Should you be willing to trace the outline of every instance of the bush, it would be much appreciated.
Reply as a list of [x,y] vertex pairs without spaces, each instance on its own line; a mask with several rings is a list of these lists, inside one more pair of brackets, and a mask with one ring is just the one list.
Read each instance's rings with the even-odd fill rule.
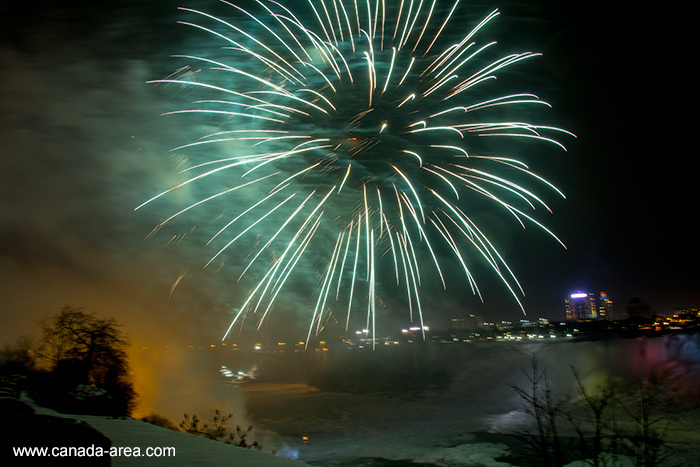
[[262,447],[256,442],[250,443],[247,439],[247,437],[254,427],[250,426],[244,431],[240,426],[236,426],[235,432],[227,432],[226,422],[232,418],[232,414],[222,415],[219,409],[215,409],[214,423],[213,428],[202,422],[195,414],[190,418],[188,414],[184,414],[184,419],[180,423],[180,428],[183,432],[200,436],[241,447],[254,449],[262,451]]

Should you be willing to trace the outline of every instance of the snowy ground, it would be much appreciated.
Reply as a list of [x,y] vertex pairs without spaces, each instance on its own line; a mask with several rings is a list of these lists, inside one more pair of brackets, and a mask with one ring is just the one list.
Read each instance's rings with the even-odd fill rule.
[[[212,466],[233,465],[237,467],[299,467],[306,465],[301,462],[286,459],[263,452],[237,447],[196,436],[170,430],[133,419],[116,419],[100,416],[74,415],[62,415],[50,409],[34,406],[36,414],[63,416],[84,421],[110,439],[113,447],[131,448],[134,453],[137,447],[142,456],[124,455],[111,458],[111,465],[115,467],[126,466],[130,467],[187,466]],[[144,455],[148,448],[175,448],[175,456],[151,457]]]

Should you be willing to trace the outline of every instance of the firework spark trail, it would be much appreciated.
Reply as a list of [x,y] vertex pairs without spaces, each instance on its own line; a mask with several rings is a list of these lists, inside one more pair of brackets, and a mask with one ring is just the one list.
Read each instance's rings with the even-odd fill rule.
[[[170,193],[196,183],[214,190],[166,218],[158,228],[196,207],[220,202],[225,195],[249,191],[256,202],[232,208],[230,218],[206,244],[214,242],[234,223],[242,226],[205,264],[210,265],[236,241],[252,234],[265,239],[255,244],[255,254],[249,254],[241,276],[260,274],[223,337],[249,313],[260,313],[258,328],[264,323],[287,282],[301,266],[321,271],[306,341],[322,330],[333,310],[332,289],[341,309],[347,310],[346,331],[352,310],[365,308],[367,327],[375,337],[382,259],[387,256],[398,289],[403,290],[411,318],[422,322],[421,276],[434,269],[446,289],[443,265],[447,253],[458,263],[472,292],[482,298],[465,252],[472,250],[494,271],[522,309],[520,284],[490,239],[464,210],[469,193],[489,200],[515,218],[522,227],[531,224],[557,237],[525,211],[548,205],[519,179],[523,177],[564,195],[520,160],[502,155],[479,142],[485,137],[530,139],[564,148],[555,136],[572,134],[556,127],[499,119],[498,109],[551,106],[532,93],[506,93],[485,99],[496,77],[508,67],[540,55],[526,52],[488,59],[497,42],[477,44],[478,33],[500,14],[494,9],[460,40],[449,44],[450,24],[459,13],[459,0],[440,9],[437,0],[366,1],[310,0],[304,5],[295,4],[295,12],[275,0],[256,0],[250,11],[223,0],[230,12],[225,19],[192,8],[179,8],[198,22],[181,22],[220,43],[211,56],[177,55],[203,68],[196,73],[186,66],[177,74],[151,83],[180,87],[207,96],[192,103],[193,107],[168,114],[190,114],[216,123],[217,131],[173,150],[178,152],[219,151],[235,155],[207,159],[184,170],[195,175],[141,204],[136,210]],[[280,224],[272,213],[285,210],[297,194],[304,199]],[[217,183],[204,182],[226,174],[229,188],[216,190]],[[324,258],[314,263],[307,251]]]

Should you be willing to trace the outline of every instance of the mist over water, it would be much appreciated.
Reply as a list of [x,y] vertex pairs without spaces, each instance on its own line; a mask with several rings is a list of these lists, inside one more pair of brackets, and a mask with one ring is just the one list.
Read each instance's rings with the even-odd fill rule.
[[[478,433],[510,433],[530,423],[512,386],[528,387],[527,374],[531,374],[531,358],[535,356],[540,370],[546,370],[555,399],[573,404],[580,399],[572,369],[576,369],[587,389],[594,394],[603,385],[614,384],[624,398],[636,393],[640,381],[650,384],[664,396],[663,410],[675,412],[697,406],[700,399],[700,335],[671,335],[650,338],[519,343],[486,342],[466,344],[425,344],[381,346],[374,351],[331,347],[328,351],[246,351],[220,347],[163,352],[154,358],[145,350],[139,363],[154,365],[148,374],[153,392],[150,409],[179,421],[185,411],[210,420],[217,407],[225,413],[233,412],[235,423],[255,427],[255,436],[265,449],[310,462],[369,457],[393,459],[420,458],[437,449],[473,443]],[[234,385],[220,373],[222,365],[234,373],[241,371],[252,376],[252,380]],[[673,428],[693,433],[695,428],[688,429],[687,420],[676,417]]]
[[700,362],[700,336],[682,334],[659,337],[645,337],[584,341],[535,341],[528,343],[479,342],[468,344],[448,344],[418,343],[410,345],[379,346],[373,351],[368,349],[352,350],[342,347],[332,348],[328,351],[231,352],[221,351],[219,355],[227,366],[247,372],[254,369],[257,382],[307,382],[326,390],[345,392],[376,392],[399,393],[437,391],[456,393],[468,389],[485,389],[500,382],[516,384],[520,382],[520,369],[530,368],[530,359],[535,356],[541,369],[546,368],[550,378],[558,387],[566,387],[572,375],[572,366],[584,378],[597,378],[600,385],[609,382],[630,382],[660,380],[674,368],[683,368],[689,377]]

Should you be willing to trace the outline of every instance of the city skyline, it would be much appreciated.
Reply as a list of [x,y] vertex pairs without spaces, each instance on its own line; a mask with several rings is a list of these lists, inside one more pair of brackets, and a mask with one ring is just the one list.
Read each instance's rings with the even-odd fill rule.
[[[169,108],[167,97],[145,81],[165,77],[174,65],[168,54],[181,53],[189,39],[176,22],[180,17],[173,1],[154,6],[134,1],[123,7],[115,3],[103,11],[78,1],[62,7],[47,5],[45,15],[29,15],[7,29],[2,44],[2,79],[7,84],[0,93],[3,153],[0,163],[0,262],[3,332],[0,341],[11,341],[17,334],[31,333],[37,317],[70,305],[118,318],[138,337],[158,332],[218,336],[243,293],[224,275],[201,270],[207,253],[200,249],[167,245],[163,238],[143,241],[167,212],[140,215],[132,211],[174,176],[169,154],[182,129],[158,115]],[[452,290],[428,298],[425,311],[446,318],[457,306],[475,315],[506,319],[562,316],[562,296],[575,290],[608,291],[618,307],[636,296],[662,315],[675,309],[700,305],[691,207],[698,201],[681,121],[669,119],[680,103],[671,97],[675,84],[666,72],[676,61],[672,35],[658,35],[664,54],[652,55],[642,46],[652,26],[670,18],[653,19],[650,13],[581,3],[567,4],[541,0],[535,3],[509,1],[493,5],[501,10],[499,42],[545,54],[526,68],[535,78],[536,94],[553,105],[549,116],[578,137],[567,143],[568,152],[530,157],[533,170],[559,187],[568,198],[553,201],[545,223],[564,243],[567,250],[533,228],[525,231],[496,212],[489,219],[501,250],[524,288],[526,317],[498,281],[486,273],[476,278],[484,294],[484,305],[468,291]]]

